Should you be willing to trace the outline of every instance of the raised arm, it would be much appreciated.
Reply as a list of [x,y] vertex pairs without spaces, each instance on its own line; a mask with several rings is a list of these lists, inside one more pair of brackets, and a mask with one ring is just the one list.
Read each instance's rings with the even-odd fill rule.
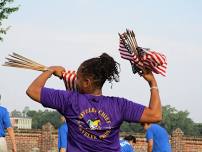
[[45,85],[45,84],[49,77],[53,74],[58,77],[61,78],[62,78],[62,73],[66,70],[63,67],[59,66],[52,66],[48,68],[48,70],[39,75],[31,84],[28,88],[26,92],[27,95],[35,101],[38,102],[40,102],[41,90]]
[[151,71],[144,71],[143,75],[142,75],[144,78],[148,83],[150,87],[151,94],[150,97],[150,101],[149,106],[145,108],[140,120],[140,122],[149,122],[147,123],[154,122],[158,122],[162,120],[162,110],[160,98],[159,93],[157,82],[155,79],[155,78]]

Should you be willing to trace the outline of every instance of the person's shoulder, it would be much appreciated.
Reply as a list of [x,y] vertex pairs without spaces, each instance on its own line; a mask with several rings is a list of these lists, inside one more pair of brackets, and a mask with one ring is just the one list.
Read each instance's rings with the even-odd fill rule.
[[65,123],[61,125],[60,126],[58,129],[59,132],[63,134],[64,132],[64,134],[68,132],[68,128],[66,123]]
[[3,111],[7,111],[7,108],[6,108],[2,106],[0,106],[0,110]]
[[63,124],[65,128],[69,128],[68,127],[67,123],[65,123]]
[[127,143],[129,142],[123,139],[121,140],[120,141],[120,146],[123,147],[130,145],[131,144]]
[[57,128],[60,130],[64,128],[64,124],[62,124]]
[[67,127],[67,123],[63,123],[60,127],[60,128],[67,129],[68,125]]
[[64,90],[52,88],[43,87],[42,90],[48,92],[56,92],[67,93],[65,92],[72,93],[78,93],[76,91],[66,90]]
[[59,89],[49,88],[43,87],[42,90],[43,93],[48,94],[54,94],[52,93],[57,94],[61,96],[67,97],[71,97],[78,96],[80,93],[76,91],[67,90],[63,90]]
[[119,140],[120,144],[121,143],[125,141],[122,139]]
[[151,124],[152,127],[161,128],[163,128],[158,124],[152,123],[154,124]]
[[121,145],[120,143],[121,147],[121,152],[123,151],[123,152],[127,151],[128,152],[133,152],[133,148],[127,141],[123,141]]
[[164,128],[162,127],[158,124],[153,124],[152,123],[151,128],[158,130],[162,130]]

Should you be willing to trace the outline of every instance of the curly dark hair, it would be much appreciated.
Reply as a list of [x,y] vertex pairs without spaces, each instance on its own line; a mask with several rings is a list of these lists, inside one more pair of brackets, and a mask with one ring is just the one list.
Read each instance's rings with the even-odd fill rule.
[[107,79],[111,84],[113,80],[116,82],[120,81],[119,80],[120,64],[116,62],[113,58],[106,53],[103,53],[101,56],[89,59],[83,62],[80,67],[80,70],[84,77],[91,77],[93,81],[93,84],[97,87],[101,88]]
[[124,140],[131,141],[134,143],[136,143],[136,137],[132,135],[129,135],[125,137]]

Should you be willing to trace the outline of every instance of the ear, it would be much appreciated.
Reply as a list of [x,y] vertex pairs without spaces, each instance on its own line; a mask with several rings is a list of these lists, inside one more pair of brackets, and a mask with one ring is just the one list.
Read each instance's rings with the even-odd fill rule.
[[92,85],[91,80],[87,78],[88,79],[85,79],[83,86],[86,88],[90,88]]

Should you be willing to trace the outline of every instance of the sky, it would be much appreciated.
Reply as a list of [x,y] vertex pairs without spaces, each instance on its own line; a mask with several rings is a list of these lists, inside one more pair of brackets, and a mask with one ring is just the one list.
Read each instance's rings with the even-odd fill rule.
[[[133,75],[129,62],[120,58],[118,48],[119,40],[118,33],[123,33],[127,27],[135,32],[138,45],[165,54],[167,58],[168,64],[166,77],[159,75],[155,75],[158,82],[162,105],[170,105],[178,110],[186,110],[190,113],[189,117],[196,122],[202,122],[202,101],[202,82],[201,78],[202,74],[201,61],[202,53],[202,1],[178,0],[171,0],[167,1],[157,0],[152,1],[144,0],[140,1],[134,0],[73,0],[75,1],[65,0],[56,1],[52,0],[31,0],[27,1],[23,0],[16,0],[12,6],[19,6],[19,11],[10,15],[8,19],[3,21],[3,26],[11,26],[0,45],[0,60],[2,65],[5,61],[5,57],[14,52],[34,60],[46,66],[59,65],[71,70],[76,70],[81,62],[92,57],[98,56],[105,52],[112,56],[117,61],[121,64],[120,83],[113,83],[112,89],[110,84],[106,83],[103,90],[103,94],[111,96],[115,96],[124,97],[144,105],[148,105],[150,95],[149,86],[145,80],[137,75]],[[13,68],[0,66],[0,83],[1,105],[5,106],[10,111],[15,110],[23,110],[25,106],[29,106],[33,110],[46,109],[39,104],[33,101],[25,94],[26,90],[29,85],[41,72],[37,71]],[[63,82],[56,78],[51,77],[45,86],[58,89],[65,89]]]

